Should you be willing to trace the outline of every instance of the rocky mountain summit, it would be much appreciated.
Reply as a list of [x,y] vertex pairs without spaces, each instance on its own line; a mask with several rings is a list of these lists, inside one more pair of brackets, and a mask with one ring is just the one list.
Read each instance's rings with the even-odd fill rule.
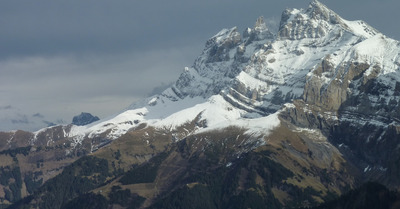
[[[126,208],[130,205],[140,208],[187,208],[187,204],[198,204],[203,208],[257,208],[261,205],[270,205],[274,208],[316,206],[368,181],[376,181],[393,189],[400,189],[400,43],[387,37],[363,21],[347,21],[321,3],[313,0],[307,9],[288,9],[283,12],[278,33],[274,34],[269,30],[261,16],[253,26],[240,33],[236,27],[222,30],[208,40],[203,51],[191,67],[186,67],[173,86],[161,93],[150,97],[109,118],[81,126],[76,124],[46,128],[33,133],[19,131],[0,134],[0,153],[9,159],[2,167],[4,172],[18,173],[5,183],[1,183],[4,193],[0,198],[6,205],[28,195],[23,204],[44,208],[47,204],[59,208],[77,208],[82,198],[104,203],[105,207]],[[72,179],[86,184],[53,186],[54,181]],[[71,191],[67,196],[51,196],[50,190]],[[193,198],[201,202],[193,203]]]
[[91,115],[93,114],[82,112],[81,114],[73,117],[72,123],[73,125],[82,126],[87,125],[96,121],[101,120],[96,116]]

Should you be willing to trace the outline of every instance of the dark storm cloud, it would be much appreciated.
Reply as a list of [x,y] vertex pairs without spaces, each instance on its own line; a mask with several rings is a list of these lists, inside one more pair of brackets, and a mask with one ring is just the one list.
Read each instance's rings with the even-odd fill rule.
[[33,114],[32,117],[40,118],[44,118],[44,115],[43,115],[39,113],[35,113],[37,114]]
[[[199,40],[203,41],[211,35],[224,27],[231,27],[239,24],[240,26],[251,23],[260,15],[266,15],[271,8],[270,3],[263,1],[250,2],[246,1],[213,1],[209,0],[192,2],[180,0],[162,1],[151,0],[147,1],[110,1],[106,0],[86,1],[66,1],[40,0],[38,1],[1,1],[0,6],[0,25],[1,29],[0,43],[2,47],[0,57],[6,57],[18,55],[50,55],[64,53],[115,53],[136,49],[160,47],[170,47],[175,45]],[[275,17],[280,12],[272,12]],[[252,12],[256,15],[247,15]]]
[[[177,0],[163,1],[159,0],[137,1],[120,1],[97,0],[81,1],[26,0],[22,1],[0,1],[0,47],[0,58],[20,55],[24,56],[33,55],[50,55],[68,53],[73,54],[96,53],[117,53],[135,50],[170,47],[195,42],[205,41],[208,37],[225,27],[239,26],[243,31],[245,26],[251,26],[257,17],[261,15],[267,17],[279,17],[283,9],[287,7],[298,8],[306,8],[308,1],[289,0],[251,1],[206,0],[202,1],[189,1]],[[390,18],[399,17],[396,10],[400,4],[396,0],[377,1],[373,0],[331,1],[322,1],[348,19],[363,19],[392,36],[398,36],[400,32],[390,24]]]

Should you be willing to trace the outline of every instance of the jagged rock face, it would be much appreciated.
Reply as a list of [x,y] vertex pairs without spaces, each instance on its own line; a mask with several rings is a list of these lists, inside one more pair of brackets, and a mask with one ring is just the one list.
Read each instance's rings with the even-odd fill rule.
[[[328,35],[333,31],[338,29],[343,31],[347,30],[352,30],[351,26],[337,14],[319,2],[314,0],[310,3],[309,8],[305,11],[294,9],[288,9],[283,12],[279,29],[278,36],[281,39],[286,39],[297,40],[307,38],[321,38]],[[372,36],[379,33],[378,31],[370,27],[363,22],[359,22],[364,28],[364,32]]]
[[223,30],[213,37],[206,42],[205,50],[207,51],[207,55],[208,59],[205,61],[208,63],[226,61],[230,60],[231,58],[229,54],[229,51],[236,46],[240,41],[241,43],[241,36],[239,32],[238,33],[236,28],[234,28],[230,30]]
[[[308,77],[304,90],[303,98],[306,103],[317,106],[329,111],[337,111],[350,95],[351,91],[349,87],[354,78],[362,76],[362,73],[366,71],[370,67],[369,64],[354,62],[356,63],[344,63],[340,66],[336,66],[330,62],[330,56],[328,56],[312,71],[312,75]],[[326,79],[330,80],[330,82],[326,84]]]
[[101,120],[96,116],[91,115],[93,114],[82,112],[81,114],[73,117],[72,124],[79,126],[82,126],[87,125],[96,121]]
[[[398,183],[393,173],[398,171],[398,161],[400,154],[398,143],[400,136],[398,131],[399,123],[399,98],[396,87],[399,77],[398,72],[399,66],[396,62],[399,53],[398,42],[389,40],[382,36],[376,36],[356,44],[348,50],[355,56],[338,63],[333,54],[326,57],[308,73],[302,100],[297,101],[287,112],[283,113],[284,118],[301,127],[321,129],[329,138],[332,143],[339,147],[348,160],[358,167],[365,179],[378,180],[394,187],[398,187]],[[377,51],[379,56],[385,57],[385,59],[376,59],[375,55],[367,55],[360,49],[372,41],[384,42],[373,49]]]
[[172,88],[177,95],[181,98],[188,96],[192,97],[199,96],[207,97],[218,93],[229,81],[228,75],[235,74],[233,71],[236,67],[237,63],[231,63],[232,53],[241,41],[241,35],[238,33],[236,27],[231,29],[224,29],[207,41],[205,48],[202,53],[202,54],[195,62],[194,66],[191,68],[185,68],[185,71],[180,76],[175,84]]
[[[365,179],[370,179],[393,183],[398,181],[393,177],[394,170],[398,170],[398,161],[400,153],[398,144],[400,136],[398,132],[399,122],[398,89],[399,71],[398,56],[400,52],[398,42],[385,37],[362,22],[357,22],[361,28],[357,31],[352,24],[342,19],[318,2],[313,2],[308,10],[304,13],[297,10],[288,10],[284,12],[279,35],[281,39],[299,40],[310,38],[325,39],[322,37],[332,37],[324,46],[328,46],[331,41],[346,38],[350,34],[355,35],[353,41],[348,42],[347,48],[341,52],[335,52],[325,55],[307,74],[302,98],[294,103],[283,113],[282,117],[301,127],[314,128],[322,130],[332,143],[336,145],[348,159],[358,167]],[[318,20],[321,24],[311,24],[314,20]],[[346,56],[340,56],[340,53],[346,53]]]
[[296,9],[288,9],[283,12],[282,17],[282,21],[280,25],[279,33],[279,37],[283,39],[286,38],[294,40],[294,39],[313,38],[320,38],[326,35],[329,31],[331,27],[338,23],[338,16],[330,10],[326,8],[321,4],[319,2],[313,1],[308,9],[305,13],[300,11]]
[[[229,29],[224,29],[207,41],[204,49],[202,53],[196,60],[192,68],[185,68],[185,70],[181,75],[172,89],[179,97],[183,98],[187,96],[193,97],[197,96],[201,96],[206,98],[212,95],[218,94],[225,89],[231,84],[236,85],[238,81],[234,80],[243,70],[249,62],[253,62],[256,58],[251,56],[254,50],[265,48],[265,42],[274,38],[274,35],[270,32],[265,23],[263,17],[260,17],[253,28],[248,28],[243,32],[243,36],[238,32],[236,27]],[[254,91],[252,89],[245,91]]]

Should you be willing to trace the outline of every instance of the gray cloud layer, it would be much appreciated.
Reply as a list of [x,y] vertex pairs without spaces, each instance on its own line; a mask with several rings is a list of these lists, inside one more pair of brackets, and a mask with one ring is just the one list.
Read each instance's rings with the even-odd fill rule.
[[[37,0],[18,0],[16,1],[0,1],[0,99],[0,120],[2,124],[26,121],[24,115],[47,116],[42,120],[53,121],[62,120],[70,122],[73,116],[83,111],[90,112],[103,118],[120,110],[137,100],[151,93],[159,91],[160,86],[164,87],[175,80],[185,66],[190,66],[201,51],[206,40],[221,29],[236,26],[243,30],[247,27],[252,27],[258,16],[265,16],[271,25],[277,25],[282,11],[286,8],[306,8],[310,1],[288,0],[262,0],[240,1],[216,0],[193,1],[176,0],[164,1],[158,0],[136,1],[121,0],[111,1],[107,0],[69,1]],[[393,0],[354,0],[350,2],[343,0],[331,1],[323,0],[325,4],[348,20],[362,19],[388,36],[395,38],[400,37],[400,30],[391,23],[400,18],[399,8],[400,2]],[[16,125],[0,126],[0,130],[21,128]],[[23,128],[35,130],[38,126]]]

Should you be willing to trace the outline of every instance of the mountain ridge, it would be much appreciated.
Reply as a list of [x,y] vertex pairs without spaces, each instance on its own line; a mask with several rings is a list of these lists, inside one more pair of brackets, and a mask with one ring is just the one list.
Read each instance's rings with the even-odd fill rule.
[[[236,54],[232,56],[234,49],[242,39],[240,33],[237,32],[237,27],[229,29],[225,29],[221,31],[216,35],[207,41],[206,46],[202,54],[191,68],[186,68],[172,88],[168,89],[161,94],[151,97],[140,104],[132,105],[127,109],[134,109],[140,106],[149,106],[157,104],[157,97],[161,102],[167,102],[163,100],[175,101],[179,98],[199,96],[206,98],[211,95],[220,93],[231,80],[231,77],[240,72],[240,67],[241,63],[238,61],[232,61],[235,63],[230,63],[230,59],[237,60],[236,57],[240,56],[240,51],[243,46],[238,47]],[[315,16],[315,11],[323,11],[330,14],[343,22],[344,20],[335,13],[322,4],[317,1],[313,1],[306,13],[310,13]],[[273,37],[272,36],[262,21],[257,20],[257,24],[264,25],[260,27],[256,25],[254,29],[250,30],[256,32],[255,28],[262,28],[268,32],[267,40]],[[284,82],[281,77],[276,79],[267,79],[266,83],[280,83]],[[285,21],[281,21],[281,27],[280,31],[283,31],[284,25],[290,25],[290,23],[282,24]],[[251,38],[245,38],[248,40],[243,41],[245,45],[249,43]],[[238,88],[233,90],[233,93],[240,93]],[[257,75],[256,82],[259,81],[261,75]],[[244,37],[249,37],[252,35],[244,34]],[[244,75],[238,78],[240,84],[240,79],[247,75]],[[225,98],[229,99],[230,95],[226,94]],[[161,117],[166,117],[166,114],[162,114]],[[277,39],[283,39],[282,35]],[[295,53],[302,53],[301,50]],[[291,15],[295,17],[297,13]],[[253,89],[258,89],[253,85]],[[227,53],[229,49],[231,54]],[[125,128],[122,132],[127,131]],[[273,109],[276,111],[278,107]],[[285,19],[284,14],[282,19]],[[259,43],[258,47],[262,46]],[[302,95],[295,95],[298,97]],[[372,28],[370,30],[376,30]],[[214,77],[208,78],[210,76]],[[169,114],[173,112],[172,110]]]
[[[306,10],[288,9],[283,12],[278,34],[271,34],[262,17],[258,18],[253,28],[247,28],[241,35],[236,27],[222,30],[206,42],[205,48],[191,67],[186,67],[173,86],[161,93],[134,104],[117,114],[85,126],[57,126],[43,129],[33,133],[17,132],[21,137],[16,140],[12,134],[4,133],[2,150],[27,146],[31,151],[26,155],[58,163],[45,170],[44,175],[51,176],[51,172],[63,175],[61,170],[70,163],[83,156],[88,155],[107,160],[108,167],[104,174],[111,179],[104,186],[88,190],[107,197],[114,185],[145,198],[142,207],[150,207],[159,201],[166,200],[172,201],[182,191],[214,191],[215,187],[207,186],[219,177],[212,175],[214,171],[228,178],[235,176],[233,180],[235,188],[218,184],[217,188],[228,191],[237,196],[228,196],[224,193],[217,193],[228,199],[249,196],[264,201],[271,196],[277,207],[315,205],[329,199],[329,195],[338,195],[367,181],[374,180],[394,189],[400,189],[399,175],[400,149],[398,141],[400,137],[400,43],[385,36],[362,21],[349,21],[342,18],[323,4],[314,0]],[[152,173],[152,178],[142,182],[121,182],[119,178],[130,178],[140,168]],[[283,180],[273,177],[273,170],[285,173]],[[19,154],[15,164],[8,164],[15,166],[26,158],[25,154]],[[301,200],[298,193],[305,192],[310,195]],[[36,160],[26,160],[31,167],[35,166]],[[46,147],[46,155],[40,152],[38,147]],[[173,194],[162,193],[173,190]],[[206,179],[198,176],[205,175]]]

